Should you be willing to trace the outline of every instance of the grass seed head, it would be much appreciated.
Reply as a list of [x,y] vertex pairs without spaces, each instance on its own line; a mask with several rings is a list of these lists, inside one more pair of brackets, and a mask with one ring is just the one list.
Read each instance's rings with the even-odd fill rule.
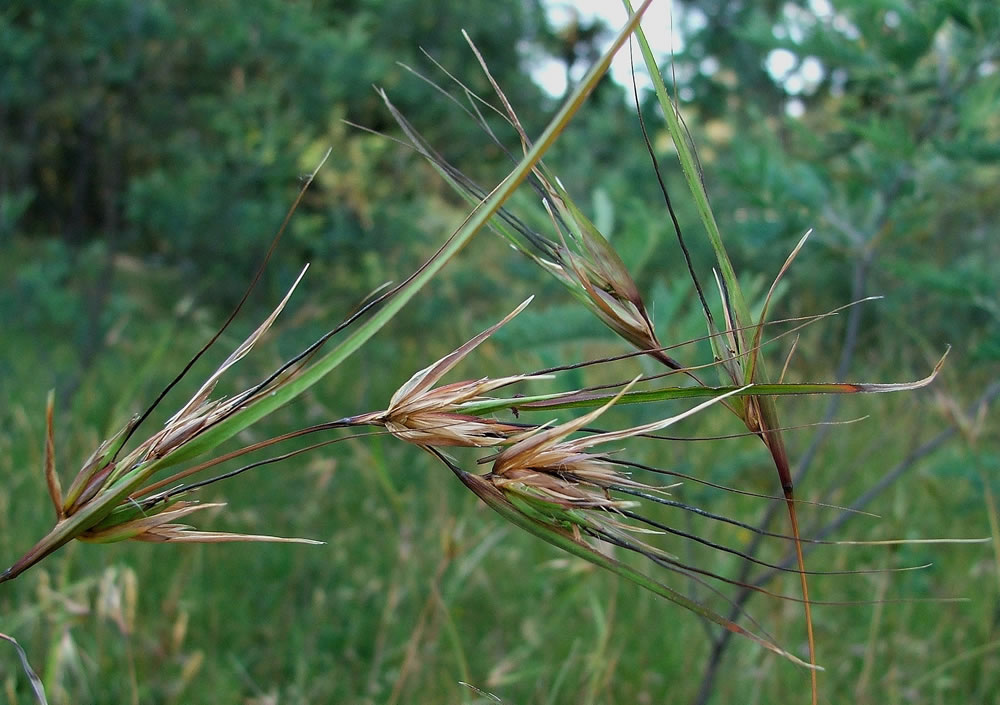
[[571,438],[573,434],[590,424],[617,402],[639,380],[638,376],[606,404],[585,415],[551,428],[541,428],[528,432],[515,443],[498,454],[494,460],[492,471],[485,477],[502,496],[523,511],[531,511],[532,518],[559,525],[573,526],[575,532],[582,526],[635,530],[634,528],[607,516],[595,517],[593,513],[583,514],[574,510],[597,510],[607,514],[636,505],[634,500],[621,500],[610,494],[616,488],[622,487],[656,493],[664,489],[638,482],[620,471],[602,455],[588,451],[595,446],[661,430],[725,398],[728,394],[717,397],[679,414],[650,423],[621,430]]
[[393,394],[386,410],[351,417],[350,423],[381,425],[398,438],[417,445],[434,446],[488,447],[514,442],[524,434],[523,428],[491,419],[465,414],[460,411],[460,404],[478,399],[488,392],[527,379],[537,379],[537,376],[517,375],[494,379],[483,378],[452,383],[438,387],[433,387],[441,378],[497,330],[524,309],[531,302],[530,297],[498,323],[468,341],[450,354],[416,373]]
[[13,579],[73,539],[98,542],[111,542],[125,540],[203,542],[232,541],[279,541],[310,542],[302,539],[195,531],[172,520],[212,506],[178,501],[180,492],[166,503],[141,505],[130,497],[142,492],[155,471],[181,460],[172,454],[185,451],[202,433],[265,397],[293,379],[296,374],[276,375],[256,386],[225,399],[210,399],[220,378],[247,354],[267,332],[286,305],[305,272],[304,268],[285,297],[274,310],[207,379],[193,397],[154,434],[120,457],[120,453],[146,415],[132,419],[116,435],[100,444],[83,465],[66,492],[62,491],[54,465],[51,396],[47,406],[45,472],[50,497],[56,509],[57,522],[50,532],[8,569],[0,573],[0,582]]

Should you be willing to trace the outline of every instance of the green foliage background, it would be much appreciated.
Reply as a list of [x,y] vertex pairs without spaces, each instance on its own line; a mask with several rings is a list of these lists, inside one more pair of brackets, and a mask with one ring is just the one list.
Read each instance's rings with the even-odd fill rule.
[[[535,2],[131,2],[115,0],[13,3],[0,9],[0,307],[0,554],[10,563],[50,524],[41,472],[44,394],[56,388],[58,468],[69,476],[100,440],[148,402],[202,344],[240,295],[300,184],[328,146],[334,153],[301,207],[248,313],[224,342],[231,348],[277,300],[304,262],[312,268],[274,337],[236,370],[235,391],[309,343],[380,283],[404,278],[461,220],[464,208],[418,159],[394,143],[347,126],[345,120],[392,133],[394,125],[370,85],[378,84],[444,155],[482,183],[496,183],[509,164],[470,121],[396,61],[435,74],[419,46],[483,96],[492,95],[459,31],[466,28],[530,131],[558,104],[529,78],[543,56],[571,66],[592,54],[603,34],[598,24],[551,27]],[[43,676],[52,702],[439,703],[487,701],[464,681],[513,703],[788,702],[805,697],[807,675],[748,644],[734,643],[709,687],[700,682],[713,634],[692,616],[562,556],[500,522],[439,467],[390,438],[374,436],[212,490],[231,507],[209,521],[219,529],[312,536],[326,547],[73,545],[0,592],[0,630],[18,637]],[[925,441],[947,428],[999,374],[1000,14],[993,2],[700,2],[676,3],[673,19],[685,42],[666,69],[678,88],[720,226],[750,293],[760,297],[802,231],[816,230],[781,291],[779,317],[816,314],[873,293],[887,298],[808,329],[797,348],[789,378],[832,380],[850,343],[849,379],[896,381],[921,377],[948,343],[955,349],[934,389],[909,396],[843,400],[835,417],[872,416],[863,424],[836,429],[820,444],[801,497],[848,504]],[[818,600],[969,596],[969,603],[821,607],[816,614],[823,689],[831,702],[1000,702],[1000,583],[990,547],[909,547],[898,550],[824,549],[809,559],[818,570],[936,563],[926,572],[817,579]],[[536,292],[537,302],[463,367],[464,375],[506,374],[624,351],[556,285],[485,233],[362,354],[252,437],[381,407],[400,382]],[[628,90],[607,79],[558,145],[550,164],[622,255],[651,305],[662,340],[675,343],[704,334],[703,324],[642,145]],[[883,519],[854,519],[838,538],[989,535],[989,496],[1000,493],[995,414],[987,414],[977,437],[957,435],[919,459],[872,507]],[[739,439],[709,443],[648,443],[629,448],[632,456],[756,492],[777,491],[761,446]],[[712,260],[650,95],[641,104],[701,277],[709,282]],[[789,649],[801,646],[801,609],[795,604],[755,599],[749,611]],[[676,490],[685,499],[749,522],[763,515],[767,502],[690,487]],[[0,661],[0,682],[8,702],[31,702],[12,651]],[[820,420],[828,403],[801,399],[779,405],[788,425]],[[737,433],[736,420],[710,413],[680,429],[685,436]],[[740,565],[730,556],[679,545],[691,560],[732,574]],[[565,376],[561,388],[632,376],[635,366]],[[691,526],[710,539],[738,545],[749,538],[731,527]],[[808,452],[816,429],[789,435],[793,460]],[[782,51],[792,59],[787,76],[774,76],[766,67]],[[678,352],[684,362],[706,361],[706,345]],[[823,525],[834,513],[812,508],[806,525]],[[171,397],[175,405],[198,385],[193,379]],[[770,351],[778,370],[790,340]],[[610,425],[636,421],[623,411]]]

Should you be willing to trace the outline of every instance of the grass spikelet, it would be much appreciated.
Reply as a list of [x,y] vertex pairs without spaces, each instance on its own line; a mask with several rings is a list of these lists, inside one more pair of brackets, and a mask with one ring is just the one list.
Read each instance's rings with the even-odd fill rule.
[[622,530],[645,531],[620,522],[614,514],[638,505],[633,499],[619,499],[612,496],[611,490],[617,487],[653,492],[662,492],[659,488],[634,481],[603,457],[587,451],[598,445],[658,431],[694,414],[724,398],[720,397],[704,402],[683,413],[654,422],[619,431],[592,434],[574,439],[568,437],[592,423],[619,400],[639,377],[603,406],[575,419],[551,428],[538,428],[498,454],[494,460],[492,470],[485,477],[514,505],[536,520],[570,529],[579,541],[581,529],[602,530],[619,537]]
[[488,447],[512,442],[525,433],[521,427],[461,412],[459,405],[479,400],[488,392],[525,380],[547,378],[546,376],[515,375],[495,379],[483,378],[452,383],[438,387],[433,387],[440,379],[497,330],[516,316],[532,301],[530,297],[503,319],[471,339],[447,356],[416,373],[393,394],[386,410],[355,416],[342,421],[346,424],[353,425],[371,424],[384,426],[390,433],[402,440],[419,445],[438,446]]
[[[623,261],[604,236],[576,205],[558,180],[541,162],[533,170],[528,182],[541,200],[550,217],[555,237],[550,237],[535,230],[507,210],[501,210],[490,223],[490,227],[504,238],[517,250],[547,271],[561,283],[603,323],[623,339],[676,371],[685,367],[664,352],[639,289]],[[442,157],[397,110],[390,110],[415,150],[431,163],[439,173],[471,202],[482,198],[485,191]],[[503,116],[519,135],[525,153],[533,146],[514,109],[471,40],[466,38],[504,108]],[[469,113],[495,142],[503,148],[483,118]],[[448,74],[472,100],[482,100],[456,78]],[[428,79],[424,79],[449,97],[448,93]]]
[[175,501],[149,516],[145,515],[129,520],[115,519],[105,529],[100,525],[81,534],[78,538],[84,542],[107,543],[130,539],[139,541],[159,543],[169,542],[188,543],[251,542],[267,542],[296,543],[318,545],[324,542],[301,538],[288,538],[264,535],[255,535],[221,532],[198,531],[185,524],[173,523],[176,520],[202,510],[225,507],[225,503],[200,503],[188,501]]

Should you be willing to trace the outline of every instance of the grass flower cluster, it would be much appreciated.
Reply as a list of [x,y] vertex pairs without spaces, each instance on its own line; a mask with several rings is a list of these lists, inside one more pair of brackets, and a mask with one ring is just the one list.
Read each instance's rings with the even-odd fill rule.
[[[716,358],[703,366],[688,366],[666,353],[638,286],[620,257],[541,159],[603,75],[615,51],[635,33],[648,64],[652,60],[638,24],[647,0],[623,27],[610,48],[577,87],[538,140],[530,140],[506,96],[490,76],[482,57],[472,48],[494,86],[500,114],[519,137],[522,150],[510,174],[493,189],[485,190],[444,160],[382,93],[411,147],[474,205],[467,219],[426,263],[400,284],[372,298],[310,346],[244,391],[223,399],[214,395],[219,381],[266,336],[304,276],[305,269],[275,309],[160,428],[136,444],[132,440],[167,393],[229,325],[230,319],[152,405],[93,451],[64,492],[55,465],[52,398],[48,403],[45,476],[56,517],[54,528],[0,576],[0,582],[12,580],[72,540],[172,542],[275,541],[317,543],[308,539],[197,530],[184,523],[191,515],[223,505],[196,502],[197,490],[216,481],[338,441],[329,439],[222,474],[190,480],[225,462],[297,437],[375,425],[399,440],[419,446],[446,465],[469,490],[512,524],[810,669],[814,703],[818,696],[807,574],[802,549],[789,461],[774,400],[784,395],[906,391],[931,383],[941,364],[925,379],[899,384],[791,383],[769,381],[760,355],[773,285],[757,318],[752,317],[725,251],[678,117],[654,66],[649,65],[692,192],[718,259],[717,281],[724,325],[718,326],[689,260]],[[364,345],[480,230],[488,226],[561,283],[608,328],[632,348],[627,357],[648,356],[667,369],[663,373],[629,378],[617,384],[545,394],[496,396],[504,389],[554,377],[557,370],[441,383],[448,374],[529,304],[529,300],[446,356],[412,375],[389,399],[386,407],[298,430],[227,453],[213,455],[217,448],[307,390]],[[802,594],[793,598],[804,606],[809,648],[804,658],[782,647],[761,628],[748,629],[669,586],[657,573],[662,568],[694,581],[746,586],[740,581],[682,561],[662,537],[681,537],[754,561],[752,557],[685,532],[650,515],[648,506],[667,505],[752,529],[748,524],[682,503],[670,495],[671,485],[637,479],[639,472],[686,477],[670,471],[640,465],[604,447],[657,433],[718,403],[740,418],[748,433],[759,437],[773,460],[789,515],[789,534],[771,533],[793,544]],[[593,428],[611,407],[628,403],[658,404],[677,399],[702,399],[691,407],[644,424],[611,431]],[[523,182],[533,189],[552,226],[548,235],[533,229],[504,205]],[[533,423],[507,417],[506,411],[551,413],[584,408],[576,417]],[[490,470],[474,473],[448,454],[458,447],[486,453],[477,460]],[[497,141],[479,110],[488,103],[457,83],[469,106],[464,108]],[[710,386],[697,373],[704,368],[717,369],[722,385]],[[806,241],[804,236],[775,279],[775,286]],[[680,375],[685,384],[663,387],[662,378]],[[641,563],[615,556],[617,550],[639,557]],[[463,101],[440,90],[462,108]],[[687,251],[678,225],[678,244]]]

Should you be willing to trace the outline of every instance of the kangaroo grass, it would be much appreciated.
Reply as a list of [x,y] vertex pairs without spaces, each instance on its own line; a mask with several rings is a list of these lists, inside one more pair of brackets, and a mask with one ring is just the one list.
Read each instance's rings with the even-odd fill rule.
[[[551,543],[584,558],[797,662],[803,663],[770,640],[758,636],[631,567],[607,557],[584,540],[585,535],[626,547],[665,565],[674,561],[661,551],[631,538],[628,533],[646,531],[618,519],[636,502],[611,497],[611,489],[619,487],[656,492],[660,489],[629,479],[604,458],[586,451],[589,447],[663,429],[726,398],[722,394],[675,416],[621,431],[612,431],[570,439],[570,435],[585,427],[622,398],[629,386],[598,408],[572,421],[552,427],[506,429],[489,424],[487,433],[461,415],[446,436],[428,424],[447,422],[456,399],[510,382],[509,378],[456,383],[435,389],[433,385],[485,339],[527,306],[527,301],[505,318],[434,364],[415,374],[394,394],[387,410],[345,419],[348,423],[385,425],[396,437],[417,444],[446,463],[470,490],[508,520]],[[442,446],[506,445],[492,460],[492,470],[483,476],[465,472],[436,448]],[[679,563],[675,569],[704,572]]]
[[[766,561],[635,511],[644,506],[663,505],[795,543],[837,545],[841,542],[771,532],[666,497],[668,487],[641,482],[619,468],[633,468],[659,475],[671,475],[734,492],[787,502],[786,498],[736,490],[685,475],[589,451],[597,445],[653,434],[714,404],[753,389],[737,388],[721,393],[680,414],[619,431],[599,431],[589,426],[611,407],[622,402],[641,377],[636,377],[612,396],[604,398],[599,407],[575,419],[556,425],[512,424],[455,411],[484,401],[477,396],[515,383],[536,380],[538,375],[487,378],[437,385],[447,373],[528,305],[529,299],[499,321],[436,362],[412,375],[392,396],[387,409],[342,419],[337,424],[381,426],[397,438],[417,445],[441,460],[484,502],[508,520],[551,543],[584,558],[741,635],[747,636],[773,651],[789,657],[772,639],[734,628],[736,615],[726,618],[663,585],[647,573],[610,559],[587,539],[619,547],[641,556],[656,566],[699,580],[698,576],[777,598],[802,603],[804,599],[780,593],[685,562],[636,536],[671,535],[773,570],[800,574],[800,570]],[[477,464],[492,463],[491,471],[481,475],[466,472],[440,449],[449,447],[490,448],[491,454],[478,459]],[[843,575],[908,571],[926,568],[930,564],[871,570],[808,571],[808,575]],[[867,601],[825,601],[817,604],[871,604]],[[579,391],[562,396],[578,398]],[[859,541],[850,544],[882,543]],[[506,398],[500,408],[512,402]]]
[[[635,33],[647,70],[651,78],[685,177],[709,241],[714,251],[721,276],[717,272],[716,277],[724,304],[723,311],[728,331],[744,326],[753,320],[715,219],[698,162],[676,104],[669,95],[654,57],[641,27],[637,27]],[[794,490],[789,460],[781,433],[762,433],[780,426],[774,401],[766,396],[754,396],[734,402],[734,410],[750,431],[757,433],[771,454],[787,504],[789,520],[793,535],[799,535],[798,520],[793,502]],[[725,361],[723,368],[733,384],[765,382],[768,377],[755,352],[747,364],[742,364],[712,339],[716,357]],[[816,663],[815,644],[802,547],[796,542],[796,552],[801,580],[810,662]],[[742,332],[734,331],[728,337],[731,351],[737,353],[748,346]],[[818,704],[818,681],[814,670],[811,674],[811,705]],[[626,11],[631,12],[631,0],[622,0]],[[763,324],[766,311],[759,318],[759,325]],[[798,249],[786,261],[783,272]],[[713,321],[707,316],[710,327]]]
[[[179,521],[199,511],[224,505],[191,501],[189,495],[210,484],[366,434],[339,436],[204,477],[212,467],[296,438],[357,426],[372,426],[425,450],[444,464],[472,492],[507,521],[573,555],[582,558],[810,670],[813,705],[818,700],[817,669],[807,576],[913,571],[927,566],[864,570],[806,571],[802,546],[958,542],[952,539],[839,541],[801,536],[796,511],[799,504],[844,508],[795,498],[787,451],[773,397],[813,394],[883,393],[917,389],[933,382],[944,361],[943,356],[926,378],[904,383],[784,382],[788,358],[777,383],[769,383],[761,356],[767,315],[776,287],[808,239],[808,232],[786,258],[765,297],[759,319],[752,318],[715,222],[689,136],[662,82],[637,22],[651,0],[645,0],[583,79],[537,140],[532,141],[476,48],[469,42],[503,109],[493,108],[445,71],[465,92],[470,108],[443,90],[503,148],[480,110],[484,105],[507,121],[519,138],[521,153],[510,173],[492,190],[483,189],[445,161],[394,106],[385,91],[377,91],[409,142],[473,207],[467,218],[419,268],[399,284],[373,294],[336,326],[260,381],[231,397],[216,397],[216,385],[266,336],[307,272],[304,268],[277,307],[205,380],[196,393],[157,432],[134,444],[137,431],[242,311],[315,172],[307,179],[240,302],[220,328],[143,412],[98,446],[64,492],[55,464],[53,399],[47,401],[44,476],[57,518],[54,528],[0,576],[0,582],[13,579],[72,540],[179,542],[265,541],[319,543],[308,539],[195,530]],[[625,355],[550,368],[539,372],[439,384],[461,361],[528,305],[531,299],[448,355],[412,375],[389,399],[386,408],[300,429],[212,457],[219,446],[305,392],[363,346],[484,227],[490,227],[557,280],[634,351]],[[616,251],[541,160],[606,71],[612,57],[634,31],[651,74],[691,192],[717,259],[716,279],[726,328],[719,331],[688,251],[658,164],[653,166],[705,315],[714,361],[693,367],[680,363],[660,340],[639,288]],[[612,456],[596,447],[639,437],[665,439],[657,433],[716,404],[722,404],[742,422],[767,447],[780,480],[782,496],[754,493]],[[784,502],[789,516],[789,533],[774,532],[669,498],[669,488],[636,479],[633,470],[691,481],[734,493]],[[670,371],[610,384],[558,393],[496,398],[488,396],[511,385],[551,378],[556,372],[640,355],[656,360]],[[647,512],[674,509],[792,543],[795,560],[778,564],[675,527]],[[742,607],[752,591],[804,604],[809,661],[783,649]],[[649,423],[619,430],[598,430],[592,425],[614,405],[702,398],[696,406]],[[737,579],[684,561],[653,542],[666,535],[739,558],[743,571]],[[708,588],[732,606],[727,617],[653,577],[650,568],[669,570]],[[547,215],[551,235],[540,233],[504,206],[522,183],[533,189]],[[799,575],[802,597],[780,594],[747,577],[751,565]],[[590,409],[569,421],[532,424],[500,420],[496,413]],[[486,473],[467,472],[441,448],[488,449]],[[672,374],[686,375],[688,386],[635,388]],[[695,372],[715,367],[723,384],[710,387]],[[742,592],[733,601],[708,581],[735,586]],[[610,546],[630,552],[634,560],[619,560],[606,552]],[[16,645],[30,679],[34,675],[16,641]],[[805,318],[802,326],[834,314]],[[736,623],[741,617],[750,621],[753,631]]]
[[[485,503],[510,522],[553,545],[610,571],[656,594],[682,606],[738,635],[743,636],[774,652],[802,665],[809,665],[777,646],[773,642],[750,631],[706,608],[673,589],[628,565],[606,555],[582,539],[581,523],[585,525],[589,519],[562,511],[558,514],[546,514],[524,502],[519,506],[485,476],[465,472],[446,456],[434,448],[427,449],[447,465],[465,485]],[[620,540],[608,534],[612,543]],[[591,527],[586,525],[586,530],[597,531]]]
[[548,378],[548,375],[517,375],[495,379],[486,378],[455,383],[437,388],[432,386],[498,329],[523,310],[531,302],[530,297],[501,321],[473,338],[451,353],[432,365],[414,374],[392,397],[387,410],[350,417],[341,422],[350,425],[378,424],[400,439],[421,445],[482,447],[502,444],[523,433],[520,427],[473,415],[455,412],[461,404],[479,398],[487,392],[522,381]]
[[[222,332],[216,334],[162,393],[143,415],[126,425],[118,435],[102,444],[83,468],[63,498],[47,463],[46,474],[53,503],[61,513],[55,527],[18,561],[0,575],[0,582],[13,579],[72,539],[81,537],[98,525],[107,530],[106,519],[117,509],[126,511],[130,496],[140,491],[153,476],[174,465],[183,463],[211,450],[304,392],[370,339],[382,327],[450,260],[505,202],[555,140],[606,71],[615,52],[625,42],[651,0],[647,0],[620,31],[611,46],[583,79],[537,141],[506,179],[472,210],[468,218],[424,265],[402,283],[377,299],[379,308],[362,322],[357,316],[349,318],[354,327],[339,344],[319,356],[320,349],[335,333],[331,332],[259,384],[227,400],[210,400],[217,379],[232,365],[248,353],[286,303],[288,297],[203,385],[199,392],[172,417],[165,428],[142,443],[123,458],[118,457],[141,423]],[[149,523],[133,524],[124,534],[140,529],[132,538],[141,536]],[[380,92],[388,107],[392,106],[384,92]],[[243,301],[229,318],[234,318]],[[146,521],[148,517],[129,521]]]
[[[726,329],[719,331],[705,296],[644,125],[640,123],[656,175],[688,269],[701,302],[715,359],[709,364],[686,366],[667,354],[656,333],[637,286],[614,249],[570,197],[567,190],[542,162],[536,163],[527,181],[541,200],[555,236],[547,236],[530,227],[524,219],[502,208],[488,225],[518,250],[560,281],[609,328],[636,348],[635,354],[653,357],[671,370],[648,379],[680,373],[689,376],[696,385],[632,391],[635,380],[573,392],[470,400],[456,404],[451,413],[474,416],[498,413],[595,407],[610,403],[644,403],[698,397],[725,398],[724,405],[740,418],[750,434],[758,436],[771,455],[787,510],[801,583],[810,663],[816,663],[807,574],[802,550],[791,469],[773,397],[792,395],[878,393],[913,390],[930,384],[940,371],[944,356],[925,379],[904,383],[784,382],[794,345],[785,360],[778,383],[769,382],[760,353],[764,344],[764,326],[777,287],[808,240],[808,231],[786,257],[764,299],[759,318],[752,317],[716,223],[695,152],[677,109],[668,94],[640,27],[634,30],[667,121],[685,176],[717,260],[716,280]],[[472,49],[502,108],[491,106],[435,61],[435,65],[463,92],[469,107],[432,80],[409,68],[474,120],[494,143],[505,149],[483,115],[481,105],[500,116],[516,132],[523,153],[533,146],[504,92],[491,75],[485,61],[473,45]],[[391,112],[414,150],[428,161],[458,193],[473,203],[486,192],[443,158],[397,110]],[[723,384],[711,387],[694,374],[696,369],[717,367]],[[811,678],[812,703],[819,699],[815,671]],[[541,372],[559,371],[559,366]]]

